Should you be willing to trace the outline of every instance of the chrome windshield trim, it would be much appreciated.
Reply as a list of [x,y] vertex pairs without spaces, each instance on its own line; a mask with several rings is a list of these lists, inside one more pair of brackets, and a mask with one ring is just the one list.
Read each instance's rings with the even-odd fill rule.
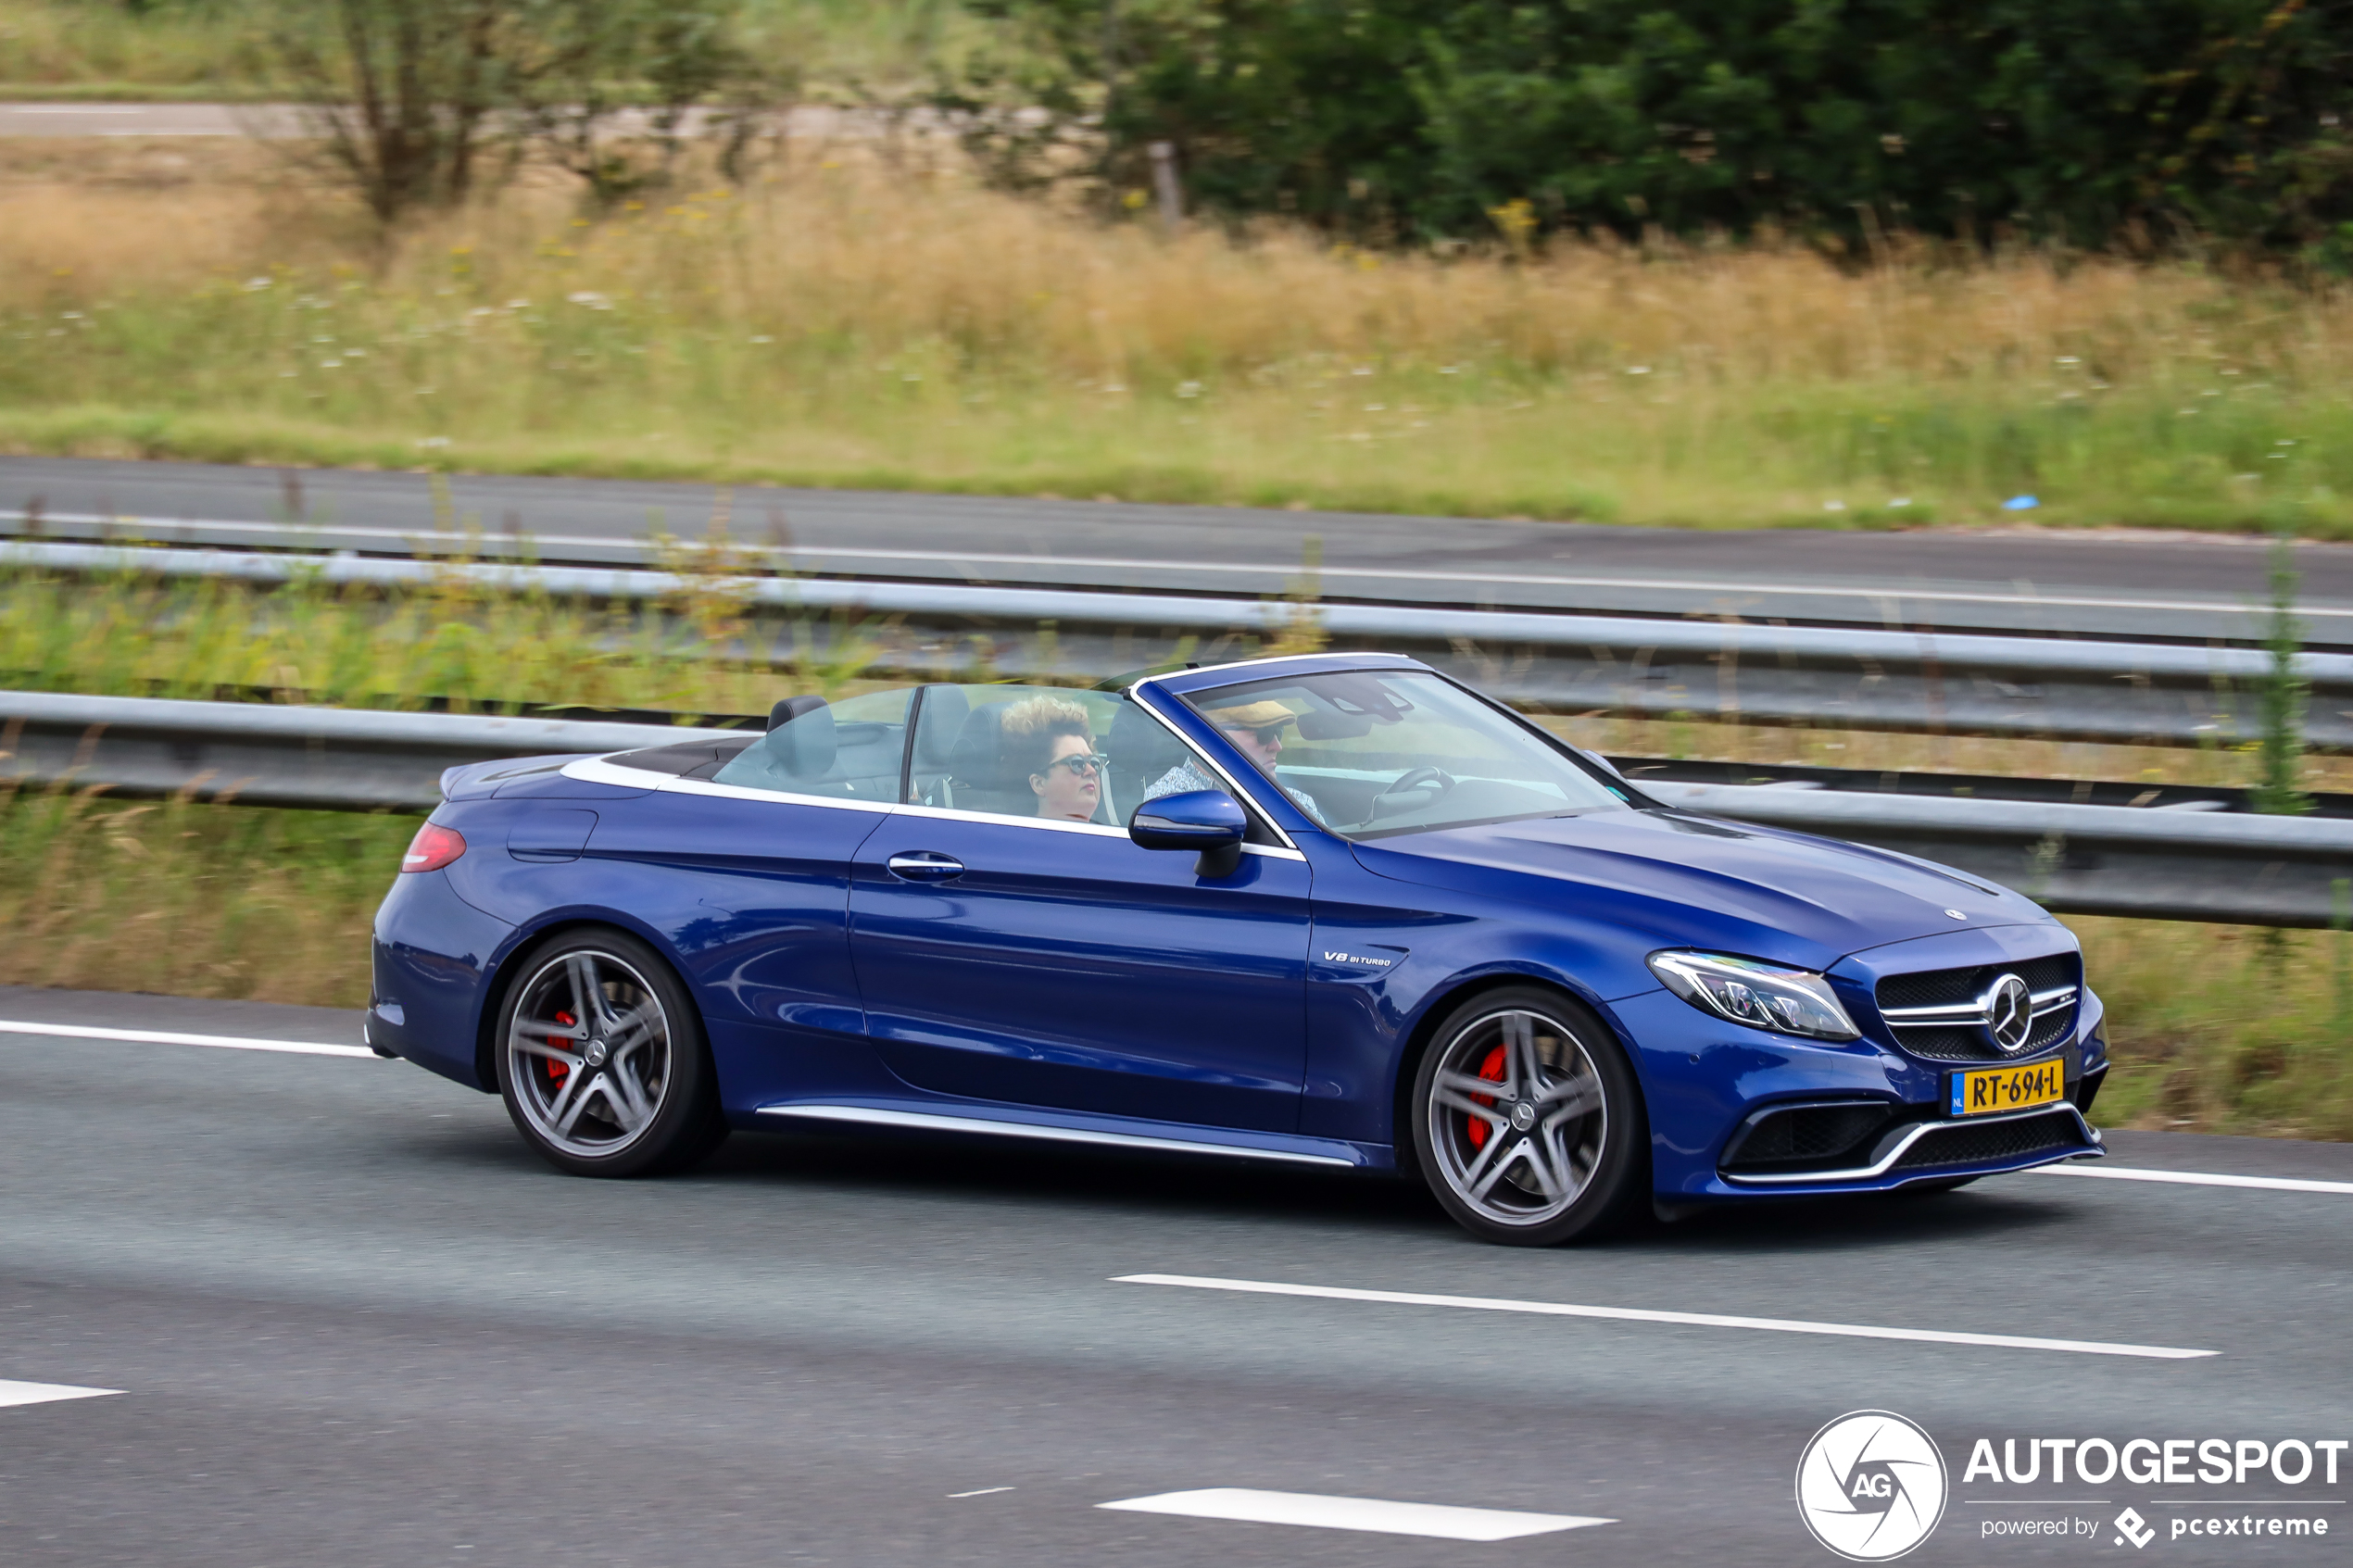
[[[2015,1122],[2063,1112],[2072,1117],[2088,1148],[2050,1151],[2047,1163],[2085,1154],[2105,1154],[2100,1138],[2081,1111],[2069,1100],[2003,1115],[1925,1122],[1914,1124],[1882,1157],[1867,1166],[1831,1171],[1762,1175],[1718,1171],[1719,1178],[1729,1184],[1750,1185],[1790,1185],[1847,1183],[1874,1179],[1887,1173],[1917,1142],[1934,1131]],[[1923,1177],[1933,1177],[1934,1172],[1922,1172]]]
[[908,1129],[1000,1135],[1146,1150],[1230,1156],[1283,1162],[1356,1169],[1358,1162],[1341,1157],[1213,1143],[1146,1135],[1133,1135],[849,1104],[786,1104],[760,1107],[759,1115]]

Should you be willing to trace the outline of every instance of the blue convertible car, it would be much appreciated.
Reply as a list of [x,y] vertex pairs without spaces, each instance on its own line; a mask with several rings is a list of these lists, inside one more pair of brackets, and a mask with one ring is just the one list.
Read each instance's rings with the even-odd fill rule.
[[504,1099],[523,1137],[565,1171],[620,1176],[683,1166],[735,1127],[844,1124],[993,1135],[1416,1173],[1466,1229],[1500,1242],[1550,1244],[1603,1228],[1637,1207],[1952,1185],[2100,1150],[2086,1115],[2107,1066],[2100,1014],[2071,934],[2020,895],[1908,857],[1666,809],[1597,759],[1426,666],[1402,657],[1324,654],[1153,673],[1088,691],[1010,684],[933,684],[779,703],[763,735],[453,769],[375,923],[371,1044]]

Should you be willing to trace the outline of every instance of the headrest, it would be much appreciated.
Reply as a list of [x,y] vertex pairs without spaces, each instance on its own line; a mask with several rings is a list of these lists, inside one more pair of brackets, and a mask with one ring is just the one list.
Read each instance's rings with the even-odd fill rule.
[[963,687],[947,684],[934,684],[922,687],[914,766],[925,771],[947,770],[971,710],[968,698]]
[[983,788],[1000,789],[1009,787],[1003,756],[1002,716],[1004,704],[995,704],[970,710],[959,731],[957,739],[948,757],[949,768],[957,779]]
[[1106,747],[1121,770],[1153,777],[1183,759],[1187,754],[1183,744],[1146,710],[1134,702],[1123,702],[1114,713]]
[[813,695],[801,695],[782,699],[773,706],[766,725],[767,730],[773,732],[792,720],[809,712],[826,707],[825,698]]
[[824,775],[834,765],[837,749],[834,718],[822,696],[799,696],[778,703],[772,711],[770,728],[762,742],[773,766],[786,775],[802,780],[814,780]]

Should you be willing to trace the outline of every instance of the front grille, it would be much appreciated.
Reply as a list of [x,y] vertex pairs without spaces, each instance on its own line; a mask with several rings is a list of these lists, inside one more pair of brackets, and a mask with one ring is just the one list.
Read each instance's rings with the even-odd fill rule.
[[[1934,1060],[1969,1061],[2011,1060],[2065,1039],[2073,1028],[2079,1011],[2082,969],[2080,953],[2068,952],[2011,963],[1975,966],[1888,976],[1879,981],[1874,997],[1898,1044],[1913,1056]],[[1885,1017],[1888,1012],[1911,1009],[1963,1005],[1974,1001],[2003,973],[2017,973],[2033,994],[2073,988],[2079,996],[2036,1020],[2028,1042],[2016,1051],[2002,1050],[1981,1023],[1945,1019],[1911,1021]]]
[[1881,1010],[1952,1005],[1972,1001],[2002,972],[2017,972],[2034,993],[2081,984],[2081,955],[2069,951],[2013,964],[1986,965],[1889,976],[1879,981],[1875,997]]
[[1992,1043],[1982,1026],[1936,1025],[1932,1026],[1898,1026],[1897,1039],[1906,1050],[1915,1056],[1937,1060],[1975,1061],[2007,1059],[2007,1055]]
[[1831,1162],[1873,1138],[1890,1119],[1891,1108],[1876,1101],[1851,1104],[1793,1107],[1768,1112],[1756,1119],[1725,1157],[1724,1169],[1785,1168],[1810,1162]]
[[2072,1114],[2062,1111],[2044,1115],[1975,1124],[1956,1123],[1935,1127],[1918,1139],[1895,1163],[1894,1171],[1944,1168],[2013,1159],[2041,1153],[2089,1148]]

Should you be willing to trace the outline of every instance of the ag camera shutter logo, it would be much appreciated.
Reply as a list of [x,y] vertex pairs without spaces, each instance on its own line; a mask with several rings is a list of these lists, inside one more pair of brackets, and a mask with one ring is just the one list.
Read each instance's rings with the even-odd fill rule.
[[1801,1516],[1816,1540],[1837,1556],[1855,1562],[1876,1562],[1900,1558],[1926,1539],[1941,1520],[1948,1497],[1948,1475],[1940,1452],[1925,1430],[1899,1414],[1881,1411],[1861,1411],[1841,1416],[1817,1432],[1803,1451],[1796,1475],[1796,1499]]

